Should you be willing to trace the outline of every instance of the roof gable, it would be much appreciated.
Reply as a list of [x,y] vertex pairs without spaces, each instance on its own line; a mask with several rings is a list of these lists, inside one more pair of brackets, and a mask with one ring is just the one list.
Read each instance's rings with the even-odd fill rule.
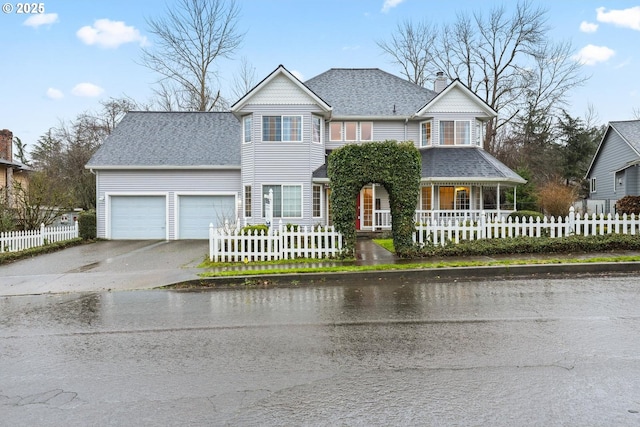
[[497,117],[497,112],[486,103],[458,79],[456,79],[421,108],[417,111],[417,115],[428,115],[429,113],[440,112],[450,113],[451,112],[481,112],[490,117]]
[[128,112],[88,162],[86,167],[94,169],[111,168],[240,168],[240,146],[241,134],[238,121],[230,112]]
[[308,80],[304,84],[333,107],[333,116],[339,118],[355,117],[364,118],[368,117],[385,118],[406,118],[414,115],[417,110],[436,96],[436,92],[417,85],[406,80],[376,68],[366,69],[353,69],[333,68]]
[[277,69],[259,83],[231,107],[231,111],[238,114],[246,104],[265,104],[269,105],[286,104],[303,105],[313,104],[318,105],[328,113],[332,107],[307,87],[284,67],[281,64]]

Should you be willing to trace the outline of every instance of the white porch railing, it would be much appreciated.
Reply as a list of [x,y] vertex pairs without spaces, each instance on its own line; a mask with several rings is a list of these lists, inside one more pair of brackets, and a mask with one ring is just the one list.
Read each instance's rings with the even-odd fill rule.
[[498,217],[490,218],[486,215],[481,215],[478,221],[444,220],[430,220],[418,225],[414,234],[414,242],[424,245],[429,242],[435,245],[443,245],[448,242],[458,243],[463,240],[471,240],[527,236],[536,237],[547,236],[552,238],[573,235],[591,236],[609,234],[640,234],[640,216],[630,215],[584,215],[575,214],[573,206],[567,217],[549,218],[540,219],[531,217],[523,219]]
[[344,237],[332,227],[297,227],[287,231],[280,220],[278,228],[271,227],[268,232],[253,230],[244,231],[239,227],[229,229],[228,225],[221,229],[215,229],[211,223],[209,233],[209,257],[212,262],[224,262],[261,261],[301,258],[329,258],[338,256],[342,251],[344,244]]
[[[469,221],[480,221],[480,216],[484,214],[488,218],[494,218],[508,215],[513,211],[509,210],[439,210],[435,211],[419,210],[415,210],[415,222],[418,224],[424,224],[430,221],[452,220]],[[373,213],[374,221],[373,230],[390,230],[392,226],[391,210],[375,210]]]
[[79,237],[79,230],[77,220],[73,225],[69,226],[51,227],[45,227],[43,223],[39,230],[16,231],[0,233],[0,253],[7,252],[15,252],[46,245],[46,244],[69,240]]

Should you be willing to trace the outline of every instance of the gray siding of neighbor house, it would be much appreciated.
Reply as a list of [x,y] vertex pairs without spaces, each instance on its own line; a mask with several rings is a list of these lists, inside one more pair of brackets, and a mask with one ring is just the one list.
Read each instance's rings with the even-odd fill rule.
[[240,169],[228,170],[168,170],[96,170],[97,204],[97,225],[98,237],[106,238],[106,194],[126,195],[163,194],[168,197],[168,210],[169,240],[176,239],[176,205],[176,195],[183,194],[212,194],[216,193],[225,194],[235,193],[237,195],[241,194]]
[[601,200],[617,200],[627,195],[616,190],[625,190],[622,188],[618,189],[617,179],[614,175],[616,170],[622,169],[627,162],[637,159],[637,155],[621,137],[614,130],[610,129],[594,163],[592,167],[588,178],[596,178],[596,192],[590,193],[589,198]]
[[[253,113],[252,124],[253,130],[251,143],[243,143],[242,148],[242,185],[252,185],[252,217],[247,219],[247,223],[258,224],[264,223],[262,212],[263,195],[261,186],[282,184],[302,186],[302,218],[283,218],[283,222],[288,222],[303,225],[313,225],[317,220],[312,218],[312,172],[325,163],[325,149],[323,143],[311,143],[312,121],[312,114],[322,112],[317,106],[309,104],[305,105],[282,105],[248,104],[241,111]],[[303,119],[303,142],[262,142],[262,116],[301,115]]]
[[640,166],[636,165],[627,169],[626,170],[627,184],[626,188],[627,190],[626,195],[640,195]]

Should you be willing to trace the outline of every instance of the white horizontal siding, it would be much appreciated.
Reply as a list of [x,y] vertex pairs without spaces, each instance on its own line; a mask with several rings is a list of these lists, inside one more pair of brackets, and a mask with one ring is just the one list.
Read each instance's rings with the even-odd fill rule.
[[206,194],[223,193],[241,194],[241,181],[240,170],[149,170],[145,171],[121,170],[96,170],[98,237],[106,238],[106,195],[111,194],[119,195],[134,194],[140,195],[166,193],[168,203],[168,215],[169,239],[175,239],[176,209],[175,202],[177,194],[185,193],[192,194],[199,193]]
[[252,96],[251,101],[252,104],[278,105],[279,104],[315,104],[314,99],[307,94],[307,93],[288,78],[283,75],[278,75],[257,93]]
[[460,88],[455,87],[442,98],[438,100],[427,109],[431,113],[447,113],[454,112],[473,113],[478,115],[486,116],[486,115],[479,106],[477,101],[472,99],[463,92]]

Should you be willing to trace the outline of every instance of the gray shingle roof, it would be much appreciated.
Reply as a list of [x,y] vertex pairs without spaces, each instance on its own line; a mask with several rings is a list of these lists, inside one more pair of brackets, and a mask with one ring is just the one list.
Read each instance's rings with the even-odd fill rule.
[[140,166],[144,167],[167,166],[187,167],[194,166],[214,166],[239,167],[241,162],[240,153],[241,127],[237,119],[229,112],[128,112],[112,133],[104,142],[87,164],[88,168],[98,168],[102,166]]
[[[450,178],[499,180],[504,182],[521,183],[527,182],[501,162],[481,148],[471,147],[434,147],[420,150],[422,166],[421,173],[422,178],[446,179]],[[326,163],[314,171],[312,175],[314,179],[327,179],[327,167]]]
[[[340,69],[334,68],[308,80],[304,84],[333,108],[333,115],[338,117],[349,116],[405,117],[413,114],[436,96],[435,92],[378,69]],[[396,112],[393,112],[394,104]]]
[[630,121],[616,121],[608,123],[636,150],[636,152],[640,153],[640,120],[632,120]]
[[422,159],[422,177],[429,178],[476,178],[495,179],[521,183],[527,182],[501,162],[481,148],[471,147],[436,147],[432,148],[420,150]]

